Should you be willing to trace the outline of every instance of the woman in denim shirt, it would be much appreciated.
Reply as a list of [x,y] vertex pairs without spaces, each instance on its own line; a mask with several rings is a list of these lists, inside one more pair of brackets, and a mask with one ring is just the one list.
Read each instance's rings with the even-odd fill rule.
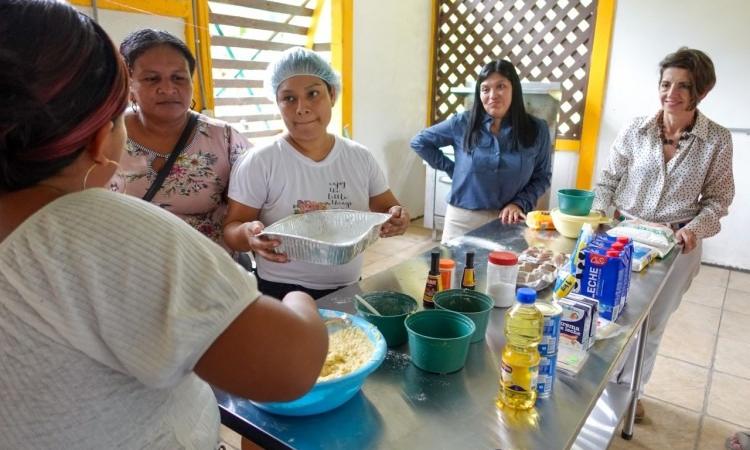
[[[442,239],[444,243],[498,217],[505,225],[523,221],[526,213],[534,208],[538,199],[550,187],[551,173],[551,146],[547,123],[526,113],[523,101],[521,83],[514,67],[508,60],[492,61],[483,67],[477,80],[472,110],[457,114],[443,122],[421,131],[411,141],[411,147],[434,169],[445,171],[452,180]],[[439,147],[454,146],[455,162],[443,154]]]

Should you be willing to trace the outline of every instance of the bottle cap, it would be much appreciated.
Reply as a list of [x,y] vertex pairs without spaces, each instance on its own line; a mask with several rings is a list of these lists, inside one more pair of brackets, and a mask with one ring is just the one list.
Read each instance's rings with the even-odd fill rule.
[[609,257],[619,257],[621,252],[617,250],[609,250],[606,252],[606,256]]
[[616,250],[623,250],[625,246],[625,244],[621,242],[617,241],[611,245],[611,249]]
[[439,262],[440,252],[438,251],[434,251],[430,253],[432,254],[431,255],[430,274],[437,275],[439,275]]
[[618,238],[617,236],[616,242],[627,244],[631,241],[629,237],[625,236],[619,236]]
[[489,257],[488,258],[490,262],[497,265],[508,266],[516,265],[518,261],[518,257],[515,253],[506,251],[494,251],[489,253]]
[[469,251],[467,252],[466,253],[466,267],[469,268],[473,268],[474,266],[474,258],[475,254],[473,251]]
[[441,258],[439,261],[439,265],[440,269],[453,269],[456,265],[454,261],[454,260],[447,258]]
[[535,290],[527,287],[522,287],[517,290],[516,296],[519,303],[526,304],[531,304],[535,303],[537,295]]

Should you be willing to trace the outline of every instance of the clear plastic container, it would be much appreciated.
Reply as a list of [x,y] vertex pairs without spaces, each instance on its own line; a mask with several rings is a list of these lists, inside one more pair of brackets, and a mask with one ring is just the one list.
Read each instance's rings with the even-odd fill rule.
[[489,253],[486,276],[486,293],[495,300],[495,307],[509,307],[515,302],[516,296],[516,284],[518,273],[518,258],[515,253],[507,251],[494,251]]

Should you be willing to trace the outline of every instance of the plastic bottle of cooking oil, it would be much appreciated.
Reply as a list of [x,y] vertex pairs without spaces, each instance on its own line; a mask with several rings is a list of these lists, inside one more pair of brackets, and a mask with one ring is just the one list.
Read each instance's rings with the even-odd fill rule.
[[528,409],[534,406],[537,396],[536,388],[540,357],[537,346],[542,341],[544,316],[535,306],[536,292],[529,288],[520,288],[517,292],[517,301],[505,314],[505,331],[506,344],[503,350],[501,366],[501,385],[500,400],[505,406],[515,409]]

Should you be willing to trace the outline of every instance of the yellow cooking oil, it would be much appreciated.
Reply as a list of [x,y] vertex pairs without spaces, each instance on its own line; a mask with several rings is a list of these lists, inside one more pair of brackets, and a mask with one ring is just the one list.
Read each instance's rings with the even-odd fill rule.
[[500,400],[502,404],[510,408],[523,410],[533,408],[537,397],[536,386],[540,357],[537,347],[542,339],[544,317],[542,313],[535,307],[536,293],[533,289],[522,288],[517,291],[517,301],[505,314],[505,331],[506,344],[503,350],[501,361]]

